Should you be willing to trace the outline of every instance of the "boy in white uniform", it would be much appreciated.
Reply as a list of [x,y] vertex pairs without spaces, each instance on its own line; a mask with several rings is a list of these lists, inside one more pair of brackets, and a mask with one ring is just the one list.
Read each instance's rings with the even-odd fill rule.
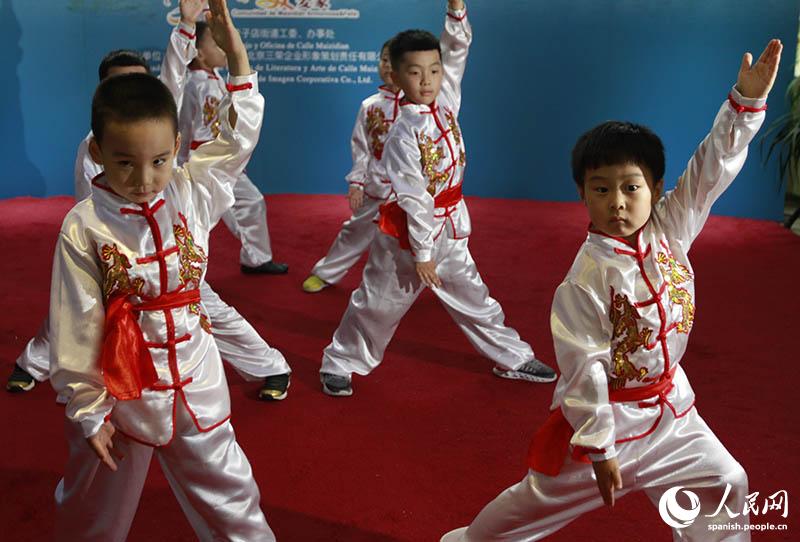
[[[702,419],[694,406],[695,395],[681,366],[695,314],[694,275],[687,254],[708,216],[713,203],[731,183],[745,162],[748,145],[764,121],[767,97],[776,77],[782,47],[778,40],[772,40],[753,67],[750,52],[744,56],[736,85],[719,110],[711,130],[689,162],[675,189],[663,197],[664,151],[660,139],[646,127],[624,122],[606,122],[583,135],[576,144],[572,160],[573,177],[591,218],[589,234],[565,280],[556,291],[550,319],[560,373],[549,418],[534,436],[529,453],[530,474],[489,503],[468,527],[446,534],[442,541],[532,541],[542,539],[588,511],[632,491],[643,490],[657,506],[667,490],[681,487],[695,506],[680,518],[686,527],[673,530],[674,541],[750,541],[745,506],[748,491],[747,474]],[[724,503],[737,517],[719,512]]]
[[[226,93],[225,86],[217,70],[226,66],[227,61],[224,53],[214,41],[205,24],[200,22],[196,28],[197,55],[189,65],[190,70],[181,105],[179,119],[182,143],[178,159],[179,164],[185,163],[191,153],[201,145],[215,138],[219,130],[218,108]],[[288,265],[273,261],[271,244],[267,223],[267,210],[264,196],[243,171],[242,177],[234,186],[236,201],[232,209],[223,216],[224,223],[241,242],[240,263],[242,272],[248,274],[285,274],[288,270]]]
[[385,142],[381,166],[386,171],[381,177],[390,180],[393,193],[380,210],[379,233],[373,242],[360,286],[352,295],[347,309],[330,345],[325,349],[320,372],[323,392],[336,396],[352,395],[351,374],[367,375],[379,364],[399,322],[424,287],[430,287],[477,350],[495,362],[494,374],[502,377],[537,382],[555,381],[555,371],[536,359],[530,345],[522,341],[515,330],[505,325],[502,307],[490,295],[469,252],[470,219],[461,191],[466,163],[465,148],[457,118],[461,100],[461,85],[472,35],[463,0],[449,0],[444,33],[440,42],[429,32],[412,30],[400,33],[391,40],[392,80],[404,91],[400,112]]
[[391,190],[390,182],[379,177],[376,167],[382,156],[384,144],[390,128],[399,113],[399,105],[402,94],[399,88],[391,81],[391,65],[389,53],[389,40],[382,46],[379,67],[379,73],[383,83],[378,92],[365,99],[360,106],[351,138],[351,149],[353,166],[346,178],[349,186],[348,199],[352,213],[350,219],[344,222],[340,231],[326,255],[315,264],[311,275],[303,282],[302,289],[308,293],[316,293],[328,286],[339,282],[370,245],[377,231],[375,223],[379,207],[387,198]]
[[259,506],[259,494],[249,463],[237,443],[230,422],[230,400],[219,353],[207,327],[199,287],[205,273],[209,232],[219,218],[233,203],[233,186],[257,142],[263,115],[263,102],[244,47],[223,0],[212,0],[208,22],[231,58],[229,88],[231,95],[224,104],[220,135],[181,169],[172,165],[181,140],[177,134],[177,108],[168,88],[149,74],[133,73],[109,78],[100,84],[93,98],[91,155],[105,169],[90,197],[77,204],[65,217],[55,251],[50,305],[51,381],[57,392],[67,399],[65,423],[70,452],[64,475],[56,490],[56,540],[124,541],[127,537],[154,452],[179,502],[200,540],[275,541]]
[[[253,327],[232,307],[226,304],[204,280],[200,286],[205,306],[212,322],[212,330],[223,358],[231,364],[244,379],[253,381],[264,380],[258,396],[265,400],[281,400],[287,397],[291,371],[283,355],[264,341]],[[195,56],[195,21],[203,9],[204,0],[180,0],[181,22],[172,32],[159,77],[170,90],[179,108],[184,94],[187,66]],[[45,320],[36,334],[27,344],[17,359],[13,370],[7,381],[6,389],[12,393],[30,391],[37,381],[42,382],[49,378],[50,351],[47,333],[49,323]],[[75,166],[75,186],[76,200],[81,201],[92,194],[92,181],[102,173],[102,167],[93,160],[89,152],[89,144],[93,136],[91,130],[79,146]],[[136,51],[118,50],[107,54],[101,62],[98,70],[100,82],[111,76],[127,73],[149,73],[148,63]]]

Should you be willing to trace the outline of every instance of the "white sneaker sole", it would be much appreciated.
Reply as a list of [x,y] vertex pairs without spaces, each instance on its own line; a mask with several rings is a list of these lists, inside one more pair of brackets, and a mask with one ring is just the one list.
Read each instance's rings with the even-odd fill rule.
[[511,370],[502,369],[495,366],[492,371],[496,376],[507,379],[528,381],[538,383],[549,383],[557,380],[557,374],[550,378],[544,377],[540,377],[527,373]]
[[348,397],[353,395],[352,382],[349,389],[345,390],[334,390],[328,387],[322,378],[321,379],[322,389],[324,393],[330,396],[337,397]]
[[12,387],[8,385],[6,386],[6,390],[11,393],[27,392],[33,389],[36,385],[36,381],[32,380],[29,384],[25,385],[15,385]]

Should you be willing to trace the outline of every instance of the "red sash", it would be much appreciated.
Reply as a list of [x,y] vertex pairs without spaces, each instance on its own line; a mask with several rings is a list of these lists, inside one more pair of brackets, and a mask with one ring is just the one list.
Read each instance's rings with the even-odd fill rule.
[[[380,205],[380,217],[378,223],[379,229],[384,233],[398,239],[401,249],[410,250],[411,246],[409,241],[407,217],[405,213],[396,201]],[[434,207],[448,209],[458,204],[462,199],[462,183],[458,184],[442,192],[434,198]],[[444,215],[449,217],[449,211]]]
[[137,318],[137,312],[173,309],[201,301],[198,288],[184,291],[169,293],[136,305],[132,303],[127,295],[116,295],[111,297],[106,308],[104,336],[100,361],[106,388],[117,400],[131,400],[140,398],[142,390],[153,385],[159,379]]
[[[575,431],[564,416],[560,408],[551,412],[550,416],[536,432],[532,438],[528,453],[528,464],[531,469],[549,476],[556,476],[560,471],[569,452],[570,441]],[[659,405],[666,401],[666,396],[673,387],[672,381],[674,374],[674,370],[668,373],[659,381],[646,386],[609,391],[609,402],[639,402],[639,407],[649,407]],[[573,447],[571,457],[575,460],[587,463],[591,462],[587,454],[600,452],[599,451],[580,447]],[[646,403],[645,400],[654,400],[654,403]]]

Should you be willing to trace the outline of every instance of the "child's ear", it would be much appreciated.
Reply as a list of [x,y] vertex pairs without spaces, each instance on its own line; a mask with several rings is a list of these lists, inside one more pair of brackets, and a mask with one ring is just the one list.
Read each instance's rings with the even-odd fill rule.
[[583,185],[578,185],[577,188],[580,200],[585,203],[585,190]]
[[95,137],[93,135],[89,142],[88,150],[91,157],[94,162],[102,166],[103,165],[102,154],[98,143]]
[[661,179],[655,183],[653,193],[653,201],[658,201],[663,193],[663,189],[664,183],[663,178]]
[[181,136],[179,132],[176,136],[175,146],[173,154],[176,155],[178,154],[180,149],[181,143]]

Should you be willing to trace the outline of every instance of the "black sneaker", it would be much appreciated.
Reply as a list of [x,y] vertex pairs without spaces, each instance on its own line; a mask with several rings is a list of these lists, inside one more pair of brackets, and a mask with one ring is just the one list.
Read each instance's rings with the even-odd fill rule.
[[34,378],[17,364],[16,363],[14,369],[7,381],[6,388],[7,391],[13,393],[27,392],[34,388],[36,382]]
[[259,399],[269,401],[279,401],[285,399],[288,394],[288,389],[290,385],[290,373],[274,375],[265,378],[264,383],[259,392]]
[[523,380],[532,382],[545,383],[556,381],[557,376],[554,370],[540,361],[534,358],[524,364],[516,370],[508,369],[498,366],[493,367],[493,373],[502,378]]
[[245,274],[266,274],[273,275],[286,274],[288,271],[288,265],[284,263],[277,263],[271,260],[271,261],[265,263],[254,267],[243,265],[241,265],[241,272]]
[[344,397],[352,395],[353,391],[350,377],[341,376],[328,373],[320,373],[320,377],[322,385],[322,389],[325,394],[332,396]]

